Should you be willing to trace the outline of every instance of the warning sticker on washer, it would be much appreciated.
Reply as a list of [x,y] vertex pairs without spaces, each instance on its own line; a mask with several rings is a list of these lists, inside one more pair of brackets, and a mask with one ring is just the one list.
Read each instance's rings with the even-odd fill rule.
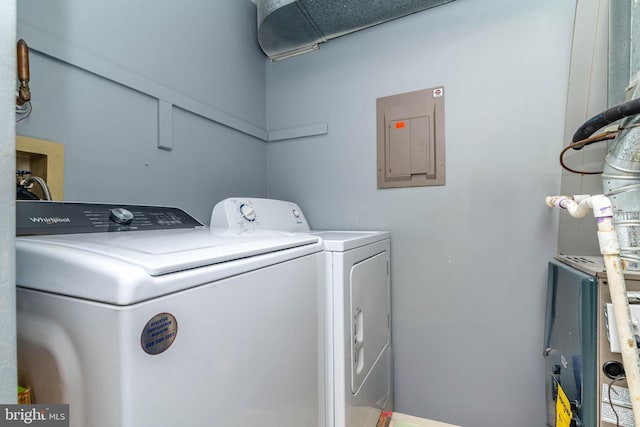
[[557,385],[558,391],[556,406],[556,427],[570,427],[573,416],[571,408],[570,403],[560,384]]
[[156,355],[165,351],[171,346],[177,335],[177,322],[174,316],[169,313],[160,313],[151,318],[146,324],[141,335],[141,345],[143,350],[147,353],[152,355]]

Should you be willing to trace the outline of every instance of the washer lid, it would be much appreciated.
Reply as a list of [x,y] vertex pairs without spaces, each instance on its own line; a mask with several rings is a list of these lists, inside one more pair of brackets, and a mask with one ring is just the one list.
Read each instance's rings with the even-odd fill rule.
[[329,251],[342,252],[390,238],[390,233],[385,231],[312,231],[311,234],[322,238],[324,242],[325,250]]
[[124,306],[181,291],[234,276],[256,271],[276,264],[293,260],[322,251],[322,244],[317,237],[280,232],[258,232],[241,234],[213,233],[207,228],[185,230],[168,230],[20,237],[16,237],[16,283],[19,288],[26,288],[93,301]]
[[313,236],[283,232],[259,232],[236,234],[220,232],[216,233],[207,228],[193,229],[145,231],[121,233],[69,234],[65,235],[17,237],[16,242],[22,256],[30,256],[28,252],[54,251],[60,254],[55,258],[80,257],[88,253],[101,257],[105,260],[115,260],[142,268],[149,276],[159,276],[176,272],[225,262],[229,261],[316,243],[319,239]]

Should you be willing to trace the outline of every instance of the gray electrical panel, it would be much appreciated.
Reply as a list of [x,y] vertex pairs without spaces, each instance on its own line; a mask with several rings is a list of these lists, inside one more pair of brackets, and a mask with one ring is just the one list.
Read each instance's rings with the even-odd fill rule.
[[445,185],[444,132],[444,87],[435,87],[427,89],[390,96],[377,99],[377,176],[378,188]]

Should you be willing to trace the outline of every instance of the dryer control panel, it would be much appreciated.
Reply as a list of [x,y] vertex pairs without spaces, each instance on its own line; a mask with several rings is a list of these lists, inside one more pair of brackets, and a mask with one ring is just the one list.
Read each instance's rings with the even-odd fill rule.
[[92,203],[40,201],[16,201],[16,236],[109,232],[189,228],[203,227],[203,224],[179,208],[169,207],[132,205],[119,205]]
[[269,230],[275,230],[293,232],[309,232],[309,226],[301,210],[297,204],[292,202],[271,199],[255,198],[243,198],[232,197],[223,200],[215,205],[211,219],[211,228],[238,231]]

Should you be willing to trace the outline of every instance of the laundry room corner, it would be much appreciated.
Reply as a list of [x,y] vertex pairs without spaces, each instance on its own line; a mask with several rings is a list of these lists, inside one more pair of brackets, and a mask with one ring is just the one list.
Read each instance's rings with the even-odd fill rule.
[[[556,157],[562,146],[575,1],[548,1],[524,4],[498,0],[458,1],[332,41],[313,53],[267,64],[267,127],[278,129],[298,123],[328,122],[328,134],[269,143],[267,153],[268,193],[271,198],[297,201],[316,228],[387,229],[392,235],[391,277],[395,389],[395,411],[464,426],[510,427],[515,424],[537,427],[544,424],[544,363],[540,353],[543,333],[546,261],[557,252],[557,219],[544,205],[545,192],[560,188],[561,174]],[[433,87],[444,87],[446,177],[444,186],[378,189],[376,183],[376,99]]]
[[[556,403],[583,407],[571,414],[576,424],[598,418],[603,427],[632,406],[610,396],[628,385],[617,349],[629,339],[605,340],[615,304],[607,290],[606,268],[590,258],[600,254],[594,221],[609,226],[609,219],[574,218],[549,208],[548,201],[591,200],[547,195],[599,193],[620,175],[603,182],[606,149],[572,145],[575,129],[591,116],[640,93],[640,73],[630,82],[626,72],[640,63],[635,43],[640,0],[394,0],[192,0],[185,2],[134,0],[0,0],[0,94],[0,152],[0,209],[8,214],[0,223],[0,405],[59,403],[72,414],[68,427],[164,427],[208,424],[213,412],[220,427],[535,427],[560,425]],[[633,109],[622,128],[610,130],[596,142],[628,138],[636,149],[639,131]],[[629,289],[640,302],[640,274],[630,273]],[[635,198],[627,211],[618,217],[637,219]],[[569,171],[565,155],[583,168]]]

